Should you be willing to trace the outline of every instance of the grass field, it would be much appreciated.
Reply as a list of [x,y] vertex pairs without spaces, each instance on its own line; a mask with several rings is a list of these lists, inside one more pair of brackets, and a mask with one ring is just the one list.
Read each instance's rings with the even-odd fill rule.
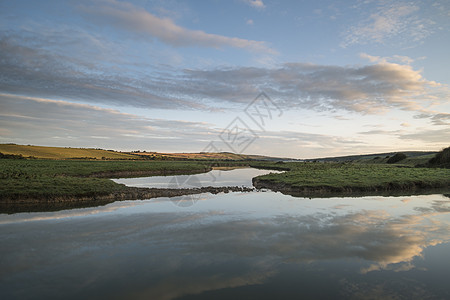
[[130,154],[112,151],[97,149],[70,148],[56,147],[30,146],[26,145],[6,144],[0,144],[0,153],[6,154],[21,155],[24,157],[32,157],[40,159],[89,159],[117,159],[115,160],[124,159],[140,159],[137,156]]
[[[262,187],[274,188],[299,191],[306,190],[345,191],[376,191],[399,190],[409,190],[425,188],[436,188],[441,187],[446,188],[450,188],[450,169],[412,168],[399,165],[345,163],[287,163],[283,164],[272,164],[271,167],[289,169],[288,172],[277,174],[270,174],[257,177],[255,181]],[[265,167],[270,167],[267,163]]]
[[169,153],[147,152],[133,152],[134,155],[142,157],[153,157],[161,159],[178,160],[234,160],[238,161],[251,160],[275,160],[276,158],[269,157],[265,156],[253,155],[238,154],[226,152],[212,153],[214,152],[189,153]]
[[264,156],[238,154],[225,152],[215,153],[209,153],[205,152],[199,153],[170,153],[148,152],[139,151],[127,152],[121,152],[110,150],[97,149],[52,147],[10,144],[0,144],[0,153],[8,155],[20,155],[26,158],[47,159],[55,159],[59,160],[66,159],[79,159],[102,160],[224,160],[231,161],[260,160],[280,160],[276,158]]
[[188,174],[204,172],[210,169],[209,165],[196,162],[166,161],[97,161],[55,160],[25,160],[3,159],[0,162],[0,200],[4,201],[14,199],[53,197],[71,196],[78,197],[102,195],[123,190],[125,186],[117,184],[108,179],[95,177],[116,177],[161,175],[168,174]]
[[[424,155],[409,157],[395,164],[397,165],[410,166],[414,166],[427,163],[429,160],[435,156],[435,154],[428,154]],[[375,156],[374,158],[368,159],[362,159],[354,161],[357,163],[370,164],[385,164],[388,162],[389,158],[385,156]]]

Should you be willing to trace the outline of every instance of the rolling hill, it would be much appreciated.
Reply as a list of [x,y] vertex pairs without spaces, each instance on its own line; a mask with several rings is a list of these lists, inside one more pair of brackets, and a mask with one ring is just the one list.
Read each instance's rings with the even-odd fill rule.
[[7,155],[20,155],[25,158],[48,159],[75,159],[110,160],[231,160],[235,161],[246,160],[257,160],[274,161],[287,160],[289,159],[266,156],[237,154],[227,152],[213,153],[167,153],[135,151],[131,152],[120,152],[112,150],[108,150],[89,148],[52,147],[27,145],[7,144],[0,144],[0,153]]

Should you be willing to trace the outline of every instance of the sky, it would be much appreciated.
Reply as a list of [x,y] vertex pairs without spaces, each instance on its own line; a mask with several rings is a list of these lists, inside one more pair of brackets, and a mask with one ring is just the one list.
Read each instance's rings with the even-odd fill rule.
[[170,152],[229,152],[297,158],[307,158],[413,150],[437,151],[450,145],[450,2],[446,0],[426,1],[350,1],[214,0],[208,1],[142,0],[12,1],[0,0],[0,143],[30,144],[34,145]]

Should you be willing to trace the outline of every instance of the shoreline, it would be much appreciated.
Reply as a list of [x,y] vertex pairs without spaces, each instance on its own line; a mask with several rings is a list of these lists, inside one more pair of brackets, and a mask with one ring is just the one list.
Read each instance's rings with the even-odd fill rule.
[[155,198],[166,197],[170,198],[174,197],[206,193],[214,194],[236,192],[250,192],[255,191],[255,187],[246,187],[232,186],[218,187],[206,186],[208,187],[174,189],[127,187],[125,189],[107,194],[79,195],[67,195],[63,196],[59,195],[51,196],[52,195],[32,196],[21,196],[14,199],[3,199],[0,203],[0,213],[7,213],[7,214],[21,212],[52,211],[74,208],[78,208],[98,206],[104,205],[118,201],[137,200],[147,200]]
[[290,195],[296,197],[318,198],[323,197],[337,197],[348,196],[352,197],[367,196],[402,196],[439,193],[440,194],[446,194],[450,192],[450,185],[430,184],[429,185],[421,183],[417,184],[412,183],[408,184],[398,184],[390,183],[386,185],[372,186],[345,186],[335,187],[326,185],[316,186],[293,186],[287,183],[281,182],[276,182],[256,177],[252,179],[253,185],[256,189],[268,189],[275,192],[279,192],[286,195]]
[[[262,189],[267,189],[296,197],[317,198],[321,197],[394,196],[401,196],[432,193],[449,194],[450,190],[449,169],[406,168],[402,166],[378,166],[359,164],[331,163],[319,163],[223,162],[206,165],[188,162],[150,162],[145,163],[115,162],[108,163],[100,162],[36,161],[20,161],[8,160],[5,169],[9,171],[3,174],[3,191],[0,195],[0,213],[10,213],[32,211],[51,211],[72,208],[89,207],[103,205],[116,201],[149,199],[161,197],[173,197],[205,193],[249,192]],[[131,187],[113,182],[111,178],[117,178],[198,174],[207,172],[217,167],[222,168],[250,167],[260,169],[285,171],[280,173],[271,173],[252,178],[253,187],[243,187],[235,186],[227,187],[167,188],[155,188]]]
[[255,176],[252,180],[254,187],[233,186],[215,187],[210,186],[194,188],[182,188],[178,189],[160,188],[152,188],[130,187],[126,186],[122,190],[104,194],[80,195],[21,195],[17,197],[8,199],[2,199],[0,202],[0,213],[7,214],[11,214],[23,212],[45,212],[79,208],[86,208],[106,205],[118,201],[124,201],[147,200],[164,197],[168,198],[198,194],[207,193],[214,194],[236,192],[251,192],[268,190],[295,197],[308,198],[356,197],[371,196],[403,196],[418,195],[443,194],[450,198],[450,186],[404,186],[400,189],[398,186],[372,188],[366,187],[347,187],[313,186],[293,187],[285,183],[277,183],[267,180],[263,180]]

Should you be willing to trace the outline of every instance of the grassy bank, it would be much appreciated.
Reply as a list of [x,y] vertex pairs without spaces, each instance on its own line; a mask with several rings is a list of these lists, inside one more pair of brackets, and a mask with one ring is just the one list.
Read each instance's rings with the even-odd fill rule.
[[363,192],[410,191],[435,188],[450,188],[450,169],[413,168],[396,165],[374,164],[340,163],[299,163],[265,164],[254,164],[254,166],[265,167],[270,167],[287,170],[287,172],[279,174],[270,174],[257,177],[254,180],[254,185],[259,188],[268,188],[286,193],[299,195],[303,194],[344,193],[349,194]]
[[136,177],[140,176],[202,173],[211,169],[210,165],[193,162],[180,162],[174,161],[170,162],[156,161],[96,161],[24,160],[2,159],[0,163],[0,202],[23,201],[34,199],[58,199],[74,197],[98,197],[120,192],[124,192],[128,189],[123,185],[117,184],[106,178],[123,177],[131,176]]
[[432,188],[444,188],[443,192],[448,192],[450,187],[450,169],[426,168],[413,168],[400,165],[350,163],[276,162],[278,163],[247,161],[232,162],[226,161],[130,161],[50,160],[0,159],[0,212],[8,212],[23,211],[19,206],[33,205],[33,210],[48,210],[84,206],[100,205],[119,200],[177,196],[188,193],[211,192],[220,192],[226,190],[214,189],[189,190],[183,189],[176,190],[131,188],[114,182],[107,178],[184,174],[192,174],[205,172],[216,166],[250,166],[266,169],[284,170],[286,173],[265,175],[254,178],[254,185],[259,188],[267,188],[289,194],[303,196],[331,194],[336,195],[349,194],[354,195],[360,192],[367,192],[378,194],[388,191],[419,191]]

